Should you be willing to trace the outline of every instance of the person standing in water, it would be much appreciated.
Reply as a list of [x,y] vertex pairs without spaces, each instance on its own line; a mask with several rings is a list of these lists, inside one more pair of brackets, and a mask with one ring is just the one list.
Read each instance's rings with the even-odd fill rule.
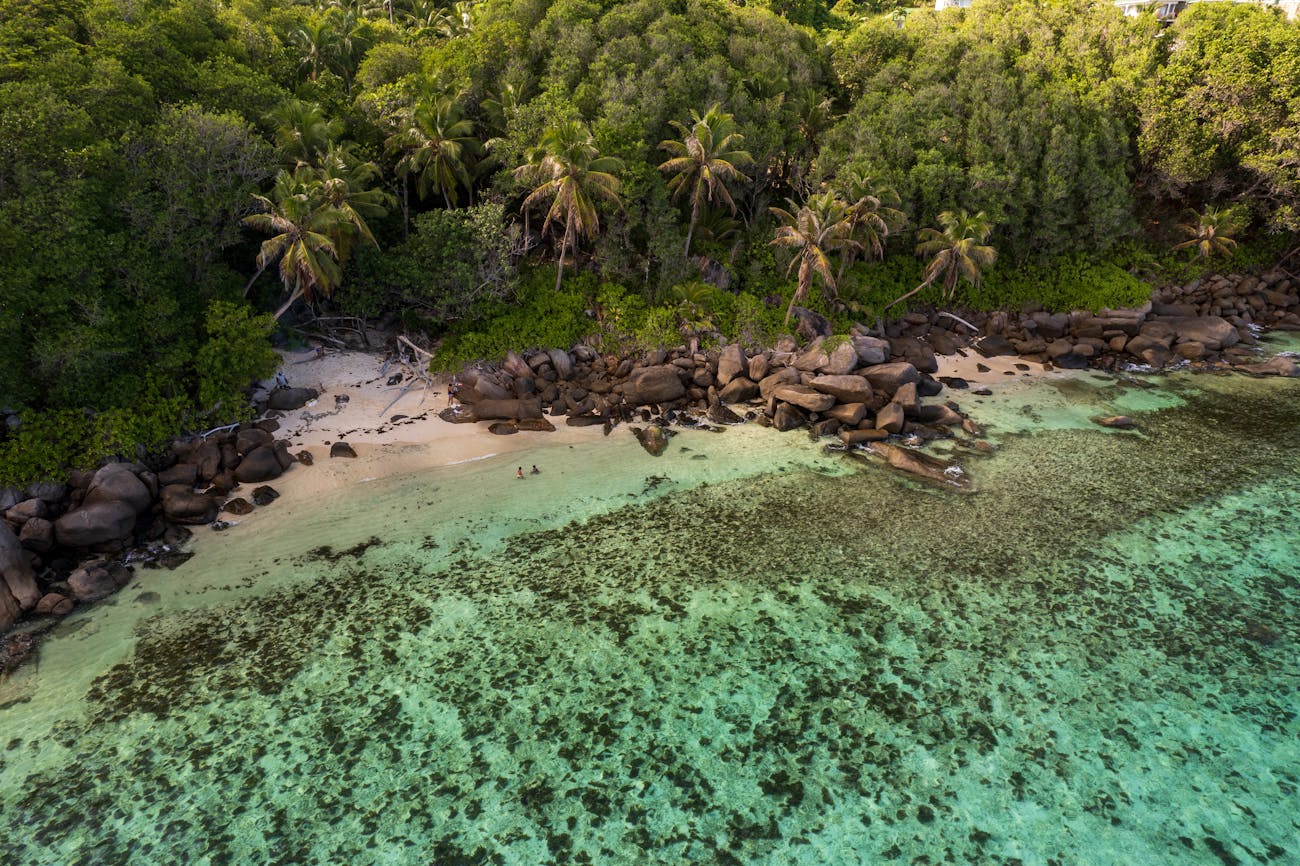
[[522,469],[522,466],[517,468],[517,478],[523,480],[524,476]]
[[531,474],[540,474],[540,471],[538,467],[534,464],[533,466],[532,464]]

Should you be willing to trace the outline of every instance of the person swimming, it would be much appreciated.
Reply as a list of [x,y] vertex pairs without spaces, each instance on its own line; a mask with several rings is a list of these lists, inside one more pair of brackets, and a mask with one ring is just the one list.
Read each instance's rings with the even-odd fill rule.
[[531,470],[531,474],[540,474],[540,471],[538,467],[534,464]]

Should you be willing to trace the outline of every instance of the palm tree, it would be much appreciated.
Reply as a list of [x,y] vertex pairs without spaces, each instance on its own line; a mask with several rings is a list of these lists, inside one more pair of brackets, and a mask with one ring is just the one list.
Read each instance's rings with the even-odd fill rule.
[[321,72],[329,69],[336,63],[339,46],[339,36],[330,17],[321,15],[304,21],[296,28],[288,34],[288,41],[299,50],[299,69],[306,71],[309,80],[316,81]]
[[953,299],[959,279],[964,276],[972,285],[978,285],[982,276],[982,271],[995,263],[997,256],[995,248],[983,244],[993,229],[983,211],[971,216],[965,209],[955,212],[945,211],[938,215],[942,231],[932,228],[924,228],[918,233],[917,256],[933,256],[926,266],[923,281],[919,286],[896,299],[885,307],[886,310],[943,278],[944,298],[949,301]]
[[412,174],[416,177],[418,195],[423,199],[430,191],[441,194],[447,209],[458,204],[460,187],[470,188],[469,158],[482,152],[481,143],[473,137],[474,123],[464,117],[460,104],[446,95],[431,95],[418,100],[414,107],[399,114],[400,129],[388,141],[389,149],[406,151],[397,164],[397,173],[404,178]]
[[380,176],[380,171],[374,163],[363,160],[354,152],[355,144],[331,145],[315,174],[322,184],[322,196],[326,202],[340,212],[342,219],[341,229],[333,238],[340,262],[348,261],[357,236],[379,247],[366,222],[366,218],[383,218],[396,200],[391,193],[372,185]]
[[674,173],[667,186],[674,200],[687,193],[691,204],[691,215],[684,255],[689,257],[692,238],[704,203],[721,202],[735,213],[735,206],[727,187],[728,182],[750,180],[735,166],[754,162],[748,151],[728,149],[743,142],[744,136],[737,131],[731,114],[723,112],[720,104],[715,104],[701,116],[693,111],[693,124],[689,127],[677,121],[670,122],[683,135],[681,140],[663,140],[658,147],[674,155],[658,167],[660,171]]
[[[859,169],[850,169],[837,179],[837,191],[849,202],[848,217],[851,233],[860,243],[868,258],[882,259],[884,254],[884,242],[892,232],[898,229],[906,219],[905,215],[894,207],[901,201],[894,188],[875,184],[869,175]],[[843,252],[837,276],[837,283],[841,281],[845,272],[853,266],[858,248],[846,247]]]
[[288,98],[268,114],[267,120],[274,128],[274,136],[282,157],[290,165],[313,163],[318,160],[343,133],[344,124],[342,120],[329,118],[319,104]]
[[265,211],[244,217],[243,224],[273,236],[262,243],[257,259],[258,271],[250,285],[265,268],[278,260],[281,279],[290,298],[274,313],[278,320],[300,296],[313,303],[317,295],[328,297],[341,279],[338,250],[334,240],[346,218],[341,211],[326,201],[320,181],[309,177],[310,173],[301,169],[293,173],[283,170],[278,173],[271,198],[258,195],[253,197]]
[[1237,241],[1227,234],[1237,232],[1239,227],[1236,215],[1232,210],[1208,207],[1201,213],[1188,211],[1189,221],[1180,224],[1179,228],[1191,238],[1176,245],[1175,250],[1193,248],[1197,249],[1196,258],[1208,259],[1217,255],[1230,256],[1237,246]]
[[550,202],[542,229],[544,235],[554,225],[563,224],[564,228],[557,259],[556,291],[561,287],[565,249],[575,256],[579,237],[592,238],[599,232],[599,217],[596,206],[596,198],[618,205],[620,182],[613,172],[622,171],[622,162],[615,157],[601,156],[589,130],[579,121],[569,119],[545,131],[539,146],[530,153],[530,161],[514,170],[515,176],[534,187],[525,198],[521,207],[524,212],[540,202]]
[[[851,235],[846,205],[829,191],[812,197],[794,213],[775,207],[768,209],[782,221],[771,244],[795,249],[786,274],[798,267],[798,285],[787,309],[785,324],[789,323],[794,306],[808,295],[814,274],[820,276],[827,289],[834,293],[837,282],[831,270],[829,254],[847,247],[860,245]],[[789,201],[792,211],[795,203]]]

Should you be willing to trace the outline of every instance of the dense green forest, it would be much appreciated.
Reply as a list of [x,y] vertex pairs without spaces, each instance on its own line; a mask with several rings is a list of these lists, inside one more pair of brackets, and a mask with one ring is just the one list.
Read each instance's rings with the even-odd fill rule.
[[[1273,252],[1300,226],[1300,29],[1268,7],[1198,3],[1165,30],[1152,17],[1123,18],[1109,2],[978,0],[971,10],[900,10],[890,3],[808,0],[524,0],[291,3],[275,0],[0,0],[0,407],[21,412],[0,441],[0,463],[12,479],[238,417],[246,383],[275,369],[266,338],[305,310],[392,320],[443,342],[443,363],[576,339],[599,328],[610,346],[678,340],[686,332],[761,340],[780,330],[793,296],[842,323],[877,316],[892,299],[929,280],[919,302],[954,293],[967,305],[1097,306],[1139,299],[1147,288],[1135,278],[1165,264],[1185,220]],[[990,248],[978,282],[941,280],[916,253],[919,231],[929,253],[968,238]]]

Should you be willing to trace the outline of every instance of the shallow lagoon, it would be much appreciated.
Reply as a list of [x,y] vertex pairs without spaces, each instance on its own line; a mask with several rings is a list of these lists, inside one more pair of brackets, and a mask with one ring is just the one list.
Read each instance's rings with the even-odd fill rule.
[[[993,397],[956,396],[999,445],[993,456],[950,444],[975,482],[975,496],[918,484],[878,466],[824,453],[804,436],[749,428],[680,434],[661,459],[646,456],[624,430],[593,448],[550,447],[527,456],[544,474],[518,482],[507,457],[371,484],[351,496],[289,510],[273,526],[204,540],[199,555],[174,573],[142,571],[115,603],[76,616],[0,694],[0,861],[30,863],[878,863],[1300,863],[1300,625],[1300,383],[1209,375],[1124,380],[1085,374],[1017,385]],[[1097,429],[1088,417],[1123,412],[1139,418],[1139,432]]]

